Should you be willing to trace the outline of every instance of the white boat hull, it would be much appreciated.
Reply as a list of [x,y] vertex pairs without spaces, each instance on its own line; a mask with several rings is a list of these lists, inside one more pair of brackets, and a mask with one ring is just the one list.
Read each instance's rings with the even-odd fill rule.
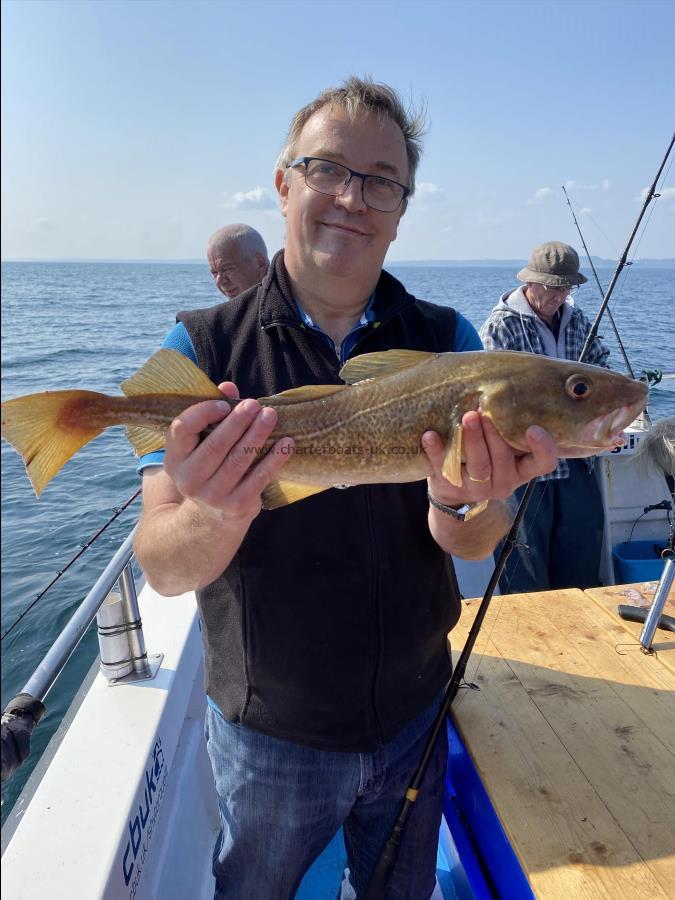
[[35,900],[39,897],[68,900],[181,900],[214,896],[210,857],[220,824],[203,732],[205,697],[203,689],[203,652],[194,594],[165,599],[146,586],[140,597],[144,628],[149,640],[149,653],[164,653],[163,665],[155,679],[112,686],[98,673],[86,692],[77,696],[67,732],[57,732],[39,768],[23,792],[3,830],[2,890],[14,900]]

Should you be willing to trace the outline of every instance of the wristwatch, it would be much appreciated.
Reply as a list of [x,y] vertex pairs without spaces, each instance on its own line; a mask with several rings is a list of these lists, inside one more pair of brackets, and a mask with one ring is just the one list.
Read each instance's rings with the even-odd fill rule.
[[451,506],[440,503],[430,492],[427,492],[428,500],[433,507],[457,520],[461,522],[468,521],[478,515],[485,510],[488,504],[488,500],[472,503],[466,503],[458,507]]

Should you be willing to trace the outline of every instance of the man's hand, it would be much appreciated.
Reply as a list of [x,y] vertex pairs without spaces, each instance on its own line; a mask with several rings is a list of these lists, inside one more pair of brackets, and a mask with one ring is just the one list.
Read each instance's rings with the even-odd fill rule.
[[525,435],[531,452],[524,454],[520,451],[515,450],[503,440],[490,420],[475,410],[463,415],[463,455],[466,461],[462,465],[462,486],[455,486],[442,476],[442,470],[445,447],[441,438],[436,432],[425,432],[421,441],[434,472],[428,480],[429,490],[433,497],[443,504],[452,506],[492,499],[503,500],[510,496],[516,488],[533,478],[551,471],[556,467],[558,456],[556,446],[548,433],[537,426],[531,426]]
[[442,474],[445,446],[439,435],[431,431],[423,433],[422,443],[434,472],[428,479],[428,489],[432,496],[442,504],[454,507],[467,503],[476,503],[486,500],[491,501],[484,511],[471,520],[461,522],[430,505],[429,526],[432,535],[441,548],[447,552],[462,558],[475,560],[485,558],[508,530],[512,515],[503,501],[520,485],[555,468],[558,456],[556,446],[548,433],[537,426],[529,427],[526,436],[530,452],[523,454],[505,443],[490,420],[474,410],[465,414],[462,420],[464,458],[461,487],[451,484]]
[[[261,492],[275,477],[294,449],[291,438],[279,439],[268,454],[261,458],[261,451],[277,423],[276,410],[261,407],[257,401],[247,399],[233,407],[226,401],[207,401],[190,407],[174,420],[167,434],[164,467],[150,467],[143,476],[143,511],[134,543],[136,555],[151,585],[161,594],[172,595],[203,587],[214,581],[228,566],[261,508]],[[233,383],[224,383],[218,386],[225,396],[238,399],[238,391]]]
[[[224,521],[252,520],[260,512],[262,491],[274,478],[292,453],[293,440],[285,437],[274,445],[273,451],[262,457],[261,450],[277,424],[277,412],[271,408],[262,408],[255,399],[246,399],[233,407],[226,401],[206,401],[189,408],[174,420],[167,435],[164,469],[182,496],[191,500],[204,515]],[[232,382],[219,384],[221,392],[232,399],[238,399],[238,390]],[[209,426],[213,428],[203,440],[202,435]]]

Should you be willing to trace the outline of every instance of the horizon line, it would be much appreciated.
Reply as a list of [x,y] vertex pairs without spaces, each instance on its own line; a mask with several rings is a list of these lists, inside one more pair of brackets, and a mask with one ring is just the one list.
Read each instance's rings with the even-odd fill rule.
[[[122,257],[9,257],[0,259],[0,263],[13,262],[24,262],[39,263],[43,262],[68,263],[145,263],[198,264],[208,265],[207,259],[198,258],[158,258],[140,257],[136,258]],[[474,262],[517,263],[528,260],[524,257],[468,257],[466,258],[442,258],[394,259],[385,261],[385,264],[394,265],[429,263],[444,263],[448,264]],[[675,262],[675,257],[640,257],[632,261],[633,263],[646,262]],[[591,256],[592,259],[614,263],[619,261],[614,259],[596,256]]]

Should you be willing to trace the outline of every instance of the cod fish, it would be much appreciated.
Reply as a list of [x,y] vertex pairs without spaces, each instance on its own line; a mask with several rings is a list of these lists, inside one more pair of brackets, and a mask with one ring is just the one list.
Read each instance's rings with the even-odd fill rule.
[[[268,442],[255,451],[262,457],[283,435],[293,437],[296,447],[277,479],[263,493],[263,506],[271,510],[335,486],[416,481],[431,475],[430,465],[420,443],[425,430],[436,430],[445,442],[443,473],[454,485],[461,485],[462,443],[462,415],[476,408],[491,419],[502,438],[517,451],[528,452],[525,431],[535,423],[550,432],[562,457],[587,456],[619,444],[622,430],[645,408],[647,385],[602,368],[520,352],[504,351],[451,353],[392,350],[355,356],[339,372],[344,384],[304,386],[259,399],[261,405],[276,408],[279,422]],[[46,392],[12,399],[1,404],[2,435],[21,454],[36,496],[74,453],[108,427],[124,424],[134,450],[140,455],[163,447],[168,426],[186,408],[200,401],[224,398],[205,373],[178,352],[163,348],[153,355],[135,375],[121,384],[124,397],[79,390]]]

